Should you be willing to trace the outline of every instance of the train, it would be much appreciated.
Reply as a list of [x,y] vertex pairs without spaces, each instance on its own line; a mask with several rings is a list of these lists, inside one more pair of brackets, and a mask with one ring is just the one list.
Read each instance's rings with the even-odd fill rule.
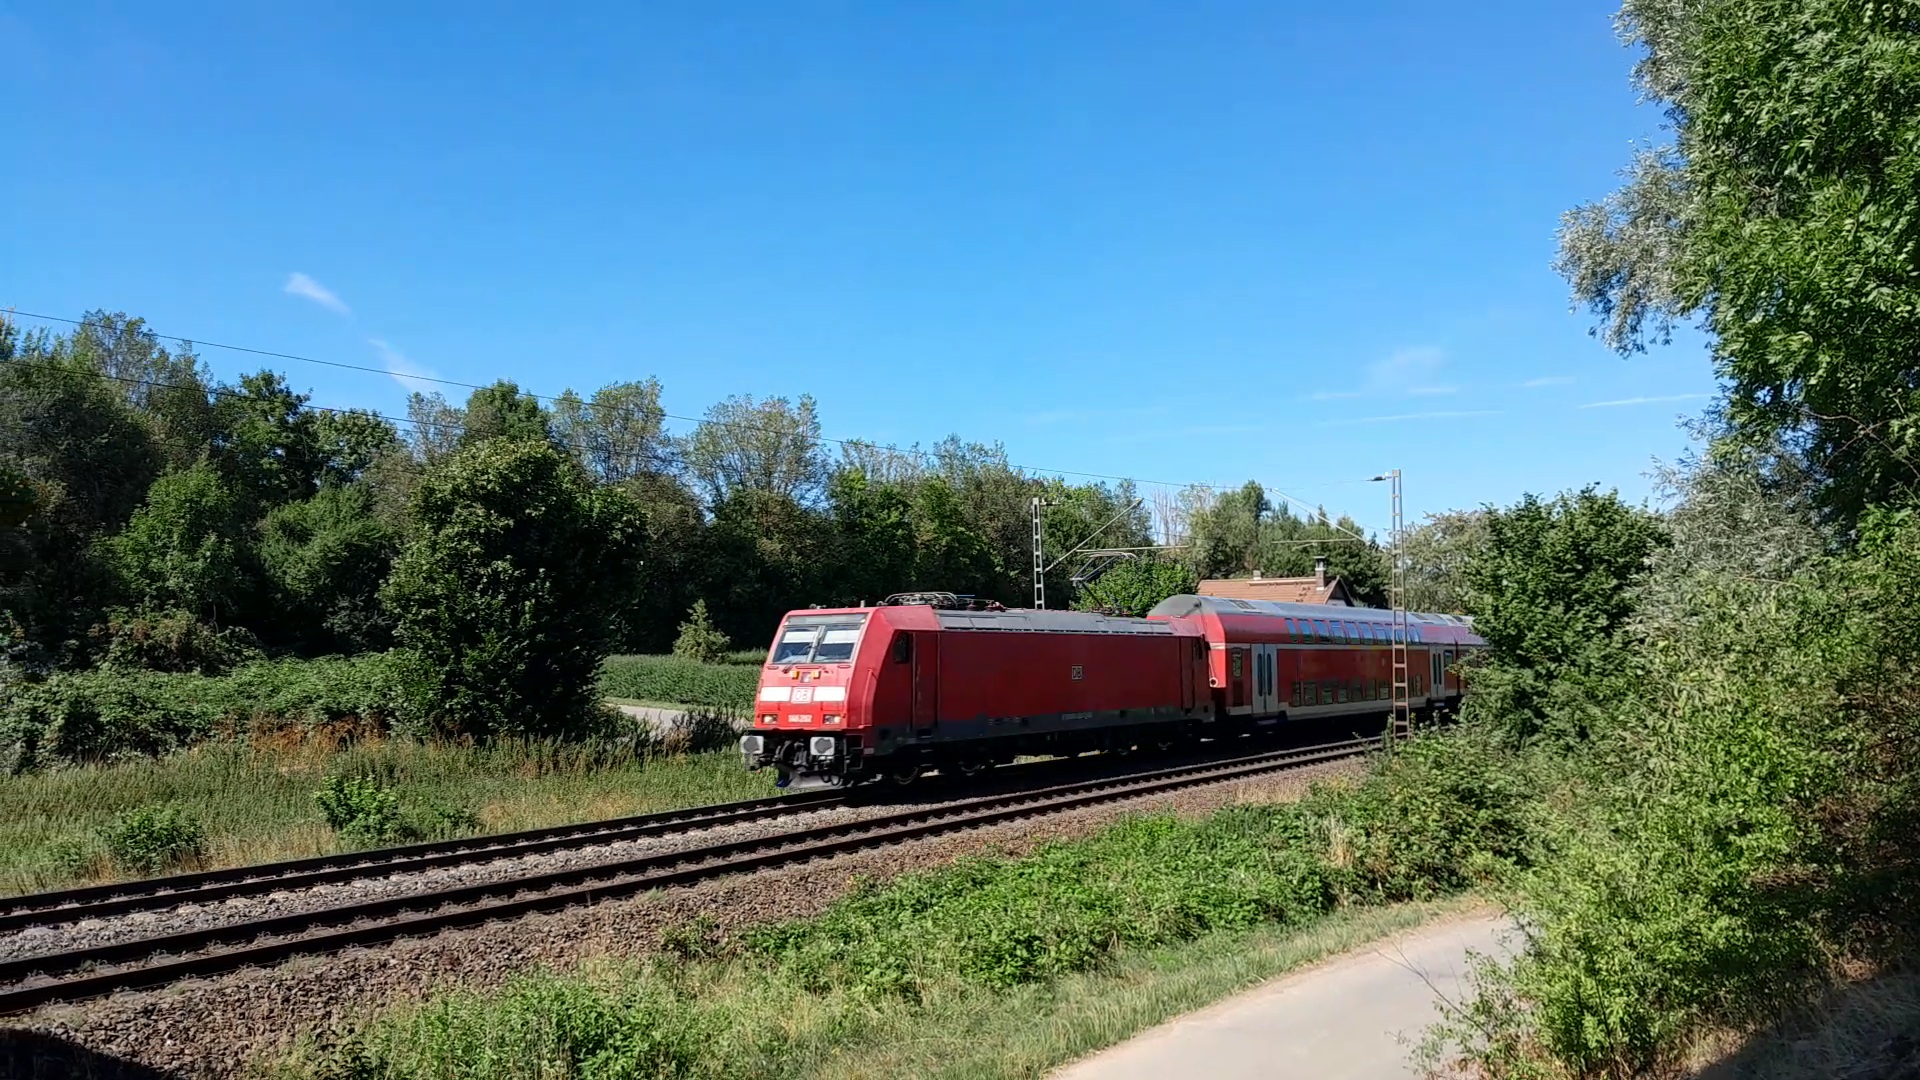
[[[930,770],[970,775],[1020,757],[1177,746],[1279,728],[1291,722],[1337,717],[1384,724],[1393,711],[1394,611],[1181,594],[1169,597],[1142,617],[968,604],[945,594],[914,594],[868,607],[795,610],[783,617],[761,673],[751,726],[738,745],[748,769],[776,769],[779,786],[850,786],[877,779],[903,785]],[[1403,612],[1409,707],[1420,716],[1456,708],[1463,692],[1459,661],[1486,646],[1465,616]]]

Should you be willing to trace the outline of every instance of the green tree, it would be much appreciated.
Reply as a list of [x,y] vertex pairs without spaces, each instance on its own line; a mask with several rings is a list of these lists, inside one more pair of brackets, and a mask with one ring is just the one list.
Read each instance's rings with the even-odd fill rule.
[[219,471],[204,462],[182,472],[169,473],[153,483],[145,505],[133,515],[125,530],[103,544],[124,596],[140,609],[187,611],[216,626],[229,614],[246,587],[240,541],[242,501]]
[[[1487,542],[1486,511],[1474,510],[1429,515],[1426,521],[1406,531],[1403,545],[1407,566],[1407,609],[1415,611],[1461,614],[1467,611],[1468,599],[1467,570],[1483,551]],[[1391,568],[1382,568],[1381,575],[1385,576]],[[1382,558],[1390,560],[1390,554],[1382,552]]]
[[549,441],[553,438],[552,417],[533,394],[522,392],[513,381],[501,380],[472,392],[464,409],[462,429],[458,438],[458,445],[465,446],[492,439]]
[[322,461],[320,477],[321,483],[339,486],[356,482],[380,460],[399,451],[402,445],[398,432],[390,421],[370,411],[351,409],[320,412],[315,418],[313,434]]
[[914,555],[911,587],[997,597],[1004,576],[987,541],[967,518],[959,495],[943,477],[931,476],[911,486],[911,523]]
[[1559,738],[1584,738],[1587,717],[1606,695],[1594,692],[1593,679],[1619,674],[1616,636],[1634,610],[1634,587],[1646,577],[1651,556],[1668,542],[1665,526],[1657,517],[1591,487],[1547,501],[1529,494],[1511,508],[1485,510],[1485,551],[1466,566],[1469,611],[1491,650],[1491,664],[1476,676],[1475,708],[1499,719],[1516,736],[1524,740],[1545,732]]
[[1559,268],[1601,321],[1599,331],[1610,346],[1629,352],[1664,338],[1677,320],[1698,316],[1714,339],[1714,360],[1727,389],[1725,416],[1733,432],[1763,446],[1781,437],[1805,455],[1822,479],[1822,502],[1841,522],[1851,522],[1870,504],[1920,494],[1920,384],[1912,375],[1920,349],[1920,74],[1920,41],[1910,4],[1825,0],[1627,0],[1617,22],[1626,41],[1645,50],[1634,77],[1643,95],[1666,106],[1675,142],[1636,157],[1623,188],[1604,200],[1569,212],[1562,223]]
[[210,397],[211,376],[186,342],[176,351],[168,350],[142,320],[122,313],[96,310],[86,313],[71,334],[51,341],[48,358],[65,361],[90,372],[148,426],[168,467],[185,468],[199,459],[219,428]]
[[215,391],[215,414],[218,424],[213,455],[252,516],[284,503],[308,498],[316,488],[328,461],[319,439],[317,415],[305,407],[309,396],[293,392],[279,374],[265,370],[242,377],[238,387],[222,387]]
[[272,637],[320,651],[356,651],[384,646],[390,637],[390,622],[378,602],[378,589],[388,574],[396,549],[394,536],[373,513],[373,495],[366,487],[327,485],[306,501],[283,505],[271,511],[260,525],[259,561],[273,595]]
[[750,395],[735,395],[710,407],[684,447],[687,470],[713,507],[740,493],[764,494],[809,506],[822,492],[827,479],[826,458],[822,451],[816,403],[804,394],[796,402],[780,397],[757,401]]
[[686,621],[681,624],[673,648],[673,655],[703,663],[718,663],[724,660],[731,647],[731,643],[725,634],[716,627],[709,616],[704,600],[696,600],[688,612]]
[[1144,616],[1149,610],[1167,597],[1196,592],[1198,581],[1190,566],[1175,561],[1152,558],[1138,558],[1118,563],[1084,587],[1074,599],[1074,607],[1079,610],[1102,611],[1131,616]]
[[918,576],[919,551],[916,544],[915,513],[910,491],[897,485],[871,482],[862,471],[842,468],[829,484],[828,495],[834,526],[833,556],[836,567],[834,590],[836,603],[872,602],[891,594],[919,587],[936,588]]
[[0,613],[8,613],[26,640],[46,647],[77,638],[97,617],[111,590],[111,578],[94,554],[97,541],[123,527],[140,504],[165,459],[150,430],[113,389],[82,362],[56,357],[61,348],[42,334],[21,339],[10,324],[0,321],[0,352],[11,358],[0,362],[0,459],[35,489],[35,512],[15,528],[0,530]]
[[23,472],[0,460],[0,529],[21,525],[36,512],[40,502],[39,494]]
[[644,545],[644,521],[632,498],[618,488],[594,488],[572,460],[544,441],[491,439],[463,448],[427,472],[414,499],[411,536],[381,594],[393,617],[416,707],[438,733],[485,738],[501,734],[552,737],[582,734],[591,722],[598,668],[618,637],[621,613],[638,583]]
[[675,466],[674,449],[664,430],[665,413],[660,403],[661,386],[656,378],[643,381],[608,384],[585,401],[570,388],[555,401],[552,424],[555,440],[568,449],[587,470],[602,483],[621,483],[645,476],[667,475]]
[[714,507],[709,532],[708,581],[704,590],[719,626],[735,641],[768,642],[780,617],[788,610],[819,602],[831,594],[833,531],[829,516],[775,491],[739,490]]

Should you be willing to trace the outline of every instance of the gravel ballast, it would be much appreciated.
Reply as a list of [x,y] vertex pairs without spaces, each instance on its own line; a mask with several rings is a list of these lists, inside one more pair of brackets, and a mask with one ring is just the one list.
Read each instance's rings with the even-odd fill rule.
[[[1272,801],[1296,798],[1314,781],[1360,770],[1360,761],[1344,761],[1153,795],[899,844],[751,874],[328,956],[299,958],[280,965],[76,1004],[47,1007],[0,1027],[0,1070],[23,1055],[40,1057],[63,1076],[55,1059],[71,1048],[102,1075],[226,1078],[244,1075],[249,1065],[284,1052],[301,1032],[342,1031],[388,1006],[454,987],[484,989],[534,967],[569,968],[592,958],[640,956],[657,948],[663,931],[705,914],[721,932],[817,913],[845,894],[853,882],[938,867],[962,855],[992,850],[1016,855],[1046,841],[1086,835],[1129,813],[1157,809],[1198,815],[1241,801]],[[719,839],[721,828],[637,843],[693,846]],[[730,838],[736,830],[784,831],[796,826],[796,816],[722,827]],[[805,825],[830,820],[826,815],[872,815],[874,808],[838,808],[805,814]]]

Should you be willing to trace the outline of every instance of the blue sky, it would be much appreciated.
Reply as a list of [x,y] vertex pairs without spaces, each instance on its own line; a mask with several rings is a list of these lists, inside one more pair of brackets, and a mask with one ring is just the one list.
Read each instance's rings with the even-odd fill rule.
[[[1625,361],[1597,345],[1550,267],[1559,212],[1610,190],[1635,141],[1661,138],[1659,114],[1636,103],[1607,2],[1329,5],[1237,3],[258,4],[0,3],[0,133],[11,154],[0,176],[0,307],[69,317],[96,306],[143,315],[160,332],[475,383],[505,376],[540,394],[658,375],[670,412],[693,417],[726,394],[816,395],[829,436],[928,443],[948,433],[1003,443],[1018,464],[1173,482],[1261,482],[1382,527],[1387,493],[1355,482],[1388,467],[1404,470],[1410,515],[1598,482],[1643,498],[1649,464],[1686,448],[1676,417],[1700,410],[1715,384],[1699,337]],[[401,411],[404,379],[273,360],[319,404]],[[209,347],[206,360],[229,377],[262,361]]]

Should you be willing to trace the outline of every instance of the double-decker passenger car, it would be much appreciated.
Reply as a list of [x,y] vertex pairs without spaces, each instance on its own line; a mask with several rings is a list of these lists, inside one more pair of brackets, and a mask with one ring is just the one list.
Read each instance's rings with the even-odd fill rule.
[[[1392,613],[1384,610],[1283,604],[1183,595],[1167,599],[1144,619],[1039,610],[967,610],[922,603],[793,612],[784,619],[762,672],[752,732],[740,741],[749,766],[777,768],[783,786],[797,777],[843,784],[883,775],[904,782],[930,766],[969,772],[1025,754],[1071,753],[1145,745],[1166,746],[1298,718],[1388,712],[1392,703]],[[1409,698],[1417,710],[1447,705],[1461,693],[1453,661],[1482,643],[1457,616],[1408,615]]]

